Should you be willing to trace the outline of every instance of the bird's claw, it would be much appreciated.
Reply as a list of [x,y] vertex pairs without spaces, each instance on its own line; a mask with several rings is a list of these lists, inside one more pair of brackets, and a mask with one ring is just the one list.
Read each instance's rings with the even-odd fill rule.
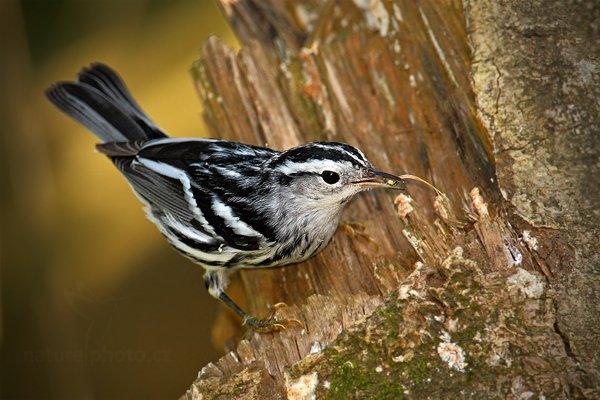
[[379,245],[376,240],[371,237],[366,231],[366,228],[364,224],[357,222],[342,222],[339,227],[343,230],[353,238],[362,238],[366,240],[371,244],[375,246],[378,251],[379,249]]
[[286,331],[290,325],[295,324],[303,330],[305,326],[299,319],[277,319],[276,314],[279,309],[287,307],[288,306],[284,303],[279,302],[270,307],[270,312],[268,317],[264,319],[260,319],[252,317],[247,317],[244,321],[243,325],[247,325],[254,331],[261,333],[267,333],[277,331]]
[[274,314],[276,311],[282,308],[286,308],[287,306],[287,304],[283,302],[279,302],[269,307],[271,314],[270,315]]
[[340,224],[340,228],[353,237],[362,236],[368,236],[365,232],[366,228],[364,224],[356,222],[352,222],[348,221],[347,222],[343,222]]

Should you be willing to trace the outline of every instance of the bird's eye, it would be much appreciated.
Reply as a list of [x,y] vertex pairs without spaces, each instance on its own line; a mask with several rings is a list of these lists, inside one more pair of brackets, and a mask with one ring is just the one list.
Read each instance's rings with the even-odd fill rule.
[[335,172],[327,170],[322,172],[321,176],[324,181],[328,184],[334,184],[338,182],[340,178],[339,174]]

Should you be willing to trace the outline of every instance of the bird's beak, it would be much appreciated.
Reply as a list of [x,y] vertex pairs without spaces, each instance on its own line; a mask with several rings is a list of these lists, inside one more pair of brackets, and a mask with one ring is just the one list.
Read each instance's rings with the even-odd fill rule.
[[352,182],[353,184],[357,185],[362,188],[366,189],[371,188],[389,188],[401,190],[405,190],[405,181],[399,177],[383,172],[369,169],[363,178]]

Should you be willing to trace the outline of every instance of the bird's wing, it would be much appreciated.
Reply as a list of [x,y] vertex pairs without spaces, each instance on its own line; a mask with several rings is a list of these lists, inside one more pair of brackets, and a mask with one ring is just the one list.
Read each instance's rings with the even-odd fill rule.
[[278,153],[272,150],[230,142],[206,139],[159,139],[142,142],[114,143],[100,144],[97,149],[110,157],[127,178],[134,189],[142,199],[153,207],[155,216],[174,229],[177,236],[198,236],[213,245],[220,244],[239,250],[256,250],[267,247],[274,241],[273,231],[257,213],[248,195],[255,190],[260,179],[260,168],[263,162]]

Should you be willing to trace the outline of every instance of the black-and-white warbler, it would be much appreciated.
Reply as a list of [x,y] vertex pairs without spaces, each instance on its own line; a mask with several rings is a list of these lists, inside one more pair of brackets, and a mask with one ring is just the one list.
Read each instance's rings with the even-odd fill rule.
[[338,226],[344,205],[358,192],[374,187],[403,188],[405,184],[401,178],[375,170],[361,151],[347,144],[328,142],[307,143],[282,152],[224,140],[169,138],[141,109],[117,74],[105,64],[94,64],[80,72],[75,82],[59,82],[48,89],[47,96],[56,106],[91,130],[102,142],[96,148],[109,157],[126,178],[137,196],[145,206],[146,214],[176,250],[205,268],[204,280],[210,294],[226,303],[249,325],[260,330],[283,325],[287,321],[260,320],[250,316],[236,305],[225,293],[229,272],[242,268],[263,268],[300,262],[316,254],[329,243]]

